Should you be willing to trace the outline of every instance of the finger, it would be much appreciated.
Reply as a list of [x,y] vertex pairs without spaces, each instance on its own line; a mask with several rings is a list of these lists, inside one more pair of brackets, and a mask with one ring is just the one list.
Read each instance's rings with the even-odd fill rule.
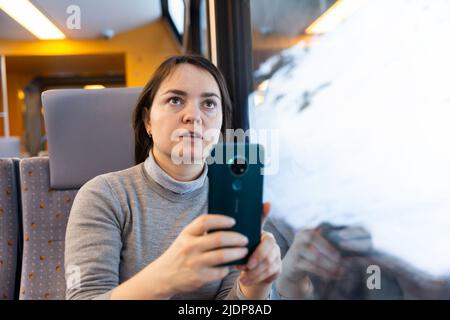
[[[268,256],[264,258],[263,259],[258,265],[258,266],[250,270],[246,270],[245,275],[246,273],[246,278],[250,279],[253,283],[258,282],[257,279],[264,280],[259,278],[264,277],[264,273],[273,266],[281,270],[281,260],[280,251],[278,250],[271,250]],[[270,274],[265,276],[265,279],[266,278],[272,275]]]
[[270,255],[271,251],[279,249],[276,243],[272,234],[267,232],[263,232],[262,238],[260,244],[258,245],[253,253],[248,260],[247,267],[250,270],[254,268],[263,260],[268,256]]
[[224,229],[232,227],[235,223],[235,220],[232,218],[224,215],[212,214],[203,214],[195,219],[188,225],[185,227],[184,231],[191,235],[195,236],[199,236],[204,234],[208,231],[214,229]]
[[297,262],[296,267],[297,268],[302,271],[305,272],[316,275],[320,277],[328,280],[331,279],[335,279],[339,278],[339,273],[338,273],[325,269],[321,266],[315,263],[311,263],[310,261],[306,260],[301,260]]
[[277,264],[270,264],[256,274],[250,276],[249,279],[249,285],[253,285],[262,283],[263,282],[268,282],[267,280],[269,279],[276,278],[279,274],[281,270],[279,265]]
[[314,230],[308,229],[302,229],[297,232],[294,239],[293,246],[299,246],[310,243],[312,238],[313,238]]
[[231,231],[217,231],[205,235],[198,238],[197,248],[200,252],[211,250],[218,248],[229,247],[240,247],[248,245],[248,238],[240,233]]
[[321,254],[325,255],[328,258],[333,261],[338,262],[340,261],[340,255],[338,250],[326,240],[323,236],[318,233],[314,233],[311,240],[317,248]]
[[271,207],[271,206],[270,202],[266,202],[264,203],[263,204],[262,222],[262,227],[263,229],[265,224],[267,221],[268,217]]
[[221,280],[226,276],[227,276],[230,271],[230,267],[228,266],[224,266],[222,267],[210,267],[205,269],[202,273],[204,278],[206,282],[209,282]]
[[326,239],[317,231],[314,231],[312,235],[311,241],[312,241],[317,244],[317,246],[321,253],[326,254],[324,255],[329,256],[329,258],[333,260],[338,261],[340,260],[340,255],[338,250]]
[[200,255],[199,262],[202,266],[216,266],[230,262],[238,260],[245,257],[248,253],[248,249],[246,248],[228,248],[209,251],[204,253]]
[[247,266],[245,265],[236,265],[235,267],[236,269],[241,271],[245,271],[247,270]]
[[243,272],[241,276],[241,282],[245,285],[252,285],[258,282],[254,281],[259,278],[266,272],[267,272],[270,267],[270,264],[266,263],[260,263],[258,266],[251,270]]
[[302,246],[298,253],[301,259],[308,261],[312,264],[331,273],[335,272],[338,270],[340,263],[330,259],[329,257],[320,252],[315,243],[313,242]]
[[297,266],[300,269],[307,274],[315,275],[327,280],[332,278],[332,274],[314,265],[307,261],[300,261]]
[[271,255],[264,258],[259,262],[257,266],[251,269],[247,268],[243,270],[245,272],[246,276],[246,277],[253,278],[257,276],[264,270],[268,268],[271,264],[276,262],[277,258],[277,254],[275,252],[271,252],[270,254]]

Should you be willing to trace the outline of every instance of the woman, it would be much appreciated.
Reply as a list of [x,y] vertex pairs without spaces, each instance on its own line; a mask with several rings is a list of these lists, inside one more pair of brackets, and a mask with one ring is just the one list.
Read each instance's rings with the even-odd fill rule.
[[[223,76],[209,60],[196,56],[176,56],[163,62],[142,92],[134,113],[135,147],[136,166],[128,169],[99,176],[86,183],[78,192],[71,211],[66,233],[65,268],[76,273],[67,275],[67,299],[265,299],[269,296],[272,283],[281,271],[280,250],[271,234],[263,231],[260,243],[245,266],[231,267],[217,267],[222,264],[244,257],[247,253],[245,236],[236,232],[226,231],[208,233],[209,230],[230,228],[234,223],[233,219],[222,215],[206,214],[208,189],[207,167],[203,156],[211,145],[218,141],[219,133],[229,127],[231,104]],[[264,206],[263,221],[267,218],[269,206],[266,202]]]

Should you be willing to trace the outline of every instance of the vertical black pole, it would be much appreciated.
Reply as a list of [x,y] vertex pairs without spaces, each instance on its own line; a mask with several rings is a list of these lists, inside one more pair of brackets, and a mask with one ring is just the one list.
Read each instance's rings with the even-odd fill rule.
[[240,128],[246,131],[249,127],[248,110],[248,96],[253,90],[253,76],[252,47],[250,5],[250,0],[215,0],[216,37],[217,39],[217,59],[218,67],[224,75],[227,82],[233,104],[233,125],[234,129]]
[[191,54],[201,54],[200,25],[200,0],[190,0],[185,3],[188,4],[187,10],[189,16],[188,20],[189,22],[185,31],[184,37],[186,37],[185,46],[185,52]]

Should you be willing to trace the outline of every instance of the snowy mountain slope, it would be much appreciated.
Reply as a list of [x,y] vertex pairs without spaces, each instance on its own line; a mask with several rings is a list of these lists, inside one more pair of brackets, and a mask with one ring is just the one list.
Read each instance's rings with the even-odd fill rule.
[[252,128],[279,130],[279,172],[265,177],[265,199],[273,203],[273,215],[285,217],[296,228],[313,227],[324,221],[346,224],[362,224],[371,231],[376,247],[399,257],[436,276],[450,275],[450,134],[450,43],[448,39],[450,32],[450,0],[368,0],[364,6],[332,32],[315,38],[308,49],[301,43],[281,54],[295,62],[278,70],[271,79],[262,105],[250,108]]

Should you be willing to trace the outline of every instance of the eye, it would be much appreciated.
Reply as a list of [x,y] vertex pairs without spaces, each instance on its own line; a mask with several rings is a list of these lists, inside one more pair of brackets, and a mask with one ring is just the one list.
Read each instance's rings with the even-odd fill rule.
[[179,97],[174,96],[174,97],[169,98],[168,102],[171,104],[175,105],[177,106],[181,104],[183,100]]
[[213,100],[205,100],[204,105],[207,109],[215,109],[213,108],[217,107],[217,103]]

